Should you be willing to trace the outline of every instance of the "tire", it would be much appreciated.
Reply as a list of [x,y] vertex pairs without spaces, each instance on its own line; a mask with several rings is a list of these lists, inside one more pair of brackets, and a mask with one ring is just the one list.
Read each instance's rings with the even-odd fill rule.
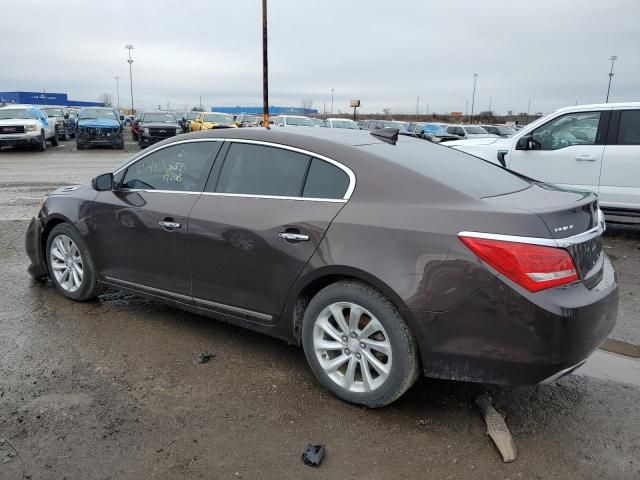
[[39,142],[37,146],[37,150],[40,151],[46,151],[47,147],[45,134],[44,131],[41,131],[41,135],[39,139]]
[[85,149],[85,145],[80,143],[76,141],[76,149],[79,150],[83,150]]
[[[354,281],[345,281],[329,285],[312,298],[305,312],[302,327],[302,342],[307,360],[314,374],[323,386],[345,401],[373,408],[383,407],[395,401],[411,387],[417,378],[419,370],[418,353],[416,341],[403,317],[391,302],[379,292],[366,284]],[[349,322],[352,310],[360,312],[354,316],[356,328],[344,333],[332,311],[342,313],[346,327]],[[325,369],[330,362],[341,366],[330,373]],[[333,334],[327,334],[327,325],[333,327]],[[353,382],[348,386],[347,378],[352,378]],[[323,344],[327,349],[315,348]]]
[[58,130],[56,129],[53,136],[50,141],[52,146],[56,147],[59,146]]
[[116,144],[114,147],[115,149],[120,150],[124,150],[124,142],[123,142]]
[[77,231],[70,224],[62,223],[53,228],[47,239],[46,246],[46,260],[51,279],[57,290],[66,297],[76,301],[86,301],[94,298],[104,290],[97,282],[95,265],[86,243]]

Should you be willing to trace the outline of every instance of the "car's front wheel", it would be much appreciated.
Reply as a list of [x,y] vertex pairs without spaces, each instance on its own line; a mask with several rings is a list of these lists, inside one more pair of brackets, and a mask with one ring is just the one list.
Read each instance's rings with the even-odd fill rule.
[[95,266],[86,244],[80,235],[72,226],[63,223],[54,227],[47,238],[46,249],[47,264],[51,279],[58,290],[65,296],[73,300],[82,301],[92,299],[100,293],[101,289],[97,282]]
[[47,149],[46,138],[44,131],[41,131],[41,135],[38,139],[37,146],[37,150],[40,151],[44,151]]
[[55,147],[59,146],[59,138],[58,129],[56,128],[53,136],[50,141],[51,141],[51,145]]
[[376,290],[365,284],[357,282],[338,282],[323,289],[311,300],[305,312],[302,328],[303,345],[307,359],[315,375],[322,384],[336,395],[346,401],[375,408],[384,406],[396,400],[415,382],[419,369],[416,341],[403,317],[391,302]]

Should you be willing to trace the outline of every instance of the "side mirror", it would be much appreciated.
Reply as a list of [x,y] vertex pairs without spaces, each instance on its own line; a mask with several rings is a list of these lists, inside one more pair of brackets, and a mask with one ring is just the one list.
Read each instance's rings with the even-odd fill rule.
[[64,119],[69,119],[69,114],[67,113],[64,114]]
[[533,150],[534,148],[534,143],[533,136],[531,135],[524,135],[518,139],[515,149],[518,150]]
[[109,191],[113,189],[113,173],[105,173],[107,174],[102,174],[92,179],[92,187],[97,191]]
[[120,120],[123,121],[124,121],[125,118],[124,115],[120,115]]

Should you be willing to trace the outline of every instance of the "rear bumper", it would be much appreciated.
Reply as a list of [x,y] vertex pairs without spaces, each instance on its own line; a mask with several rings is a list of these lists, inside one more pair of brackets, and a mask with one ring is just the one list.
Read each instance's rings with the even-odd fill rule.
[[414,328],[420,347],[425,376],[448,379],[501,384],[532,384],[552,380],[555,375],[567,373],[575,368],[591,354],[607,337],[615,325],[618,307],[618,288],[616,272],[605,256],[602,279],[589,290],[582,282],[535,293],[514,287],[500,276],[496,277],[467,300],[452,310],[440,313],[408,312],[408,316],[414,320]]
[[30,275],[37,278],[48,275],[46,264],[43,257],[42,246],[42,239],[43,227],[39,219],[33,216],[25,235],[25,249],[31,263],[27,270]]

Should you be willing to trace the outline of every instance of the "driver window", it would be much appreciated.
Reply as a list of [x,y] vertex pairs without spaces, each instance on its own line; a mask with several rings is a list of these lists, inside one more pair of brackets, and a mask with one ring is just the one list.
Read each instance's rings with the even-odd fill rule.
[[555,150],[575,145],[595,145],[597,140],[597,136],[601,112],[583,112],[579,113],[571,113],[558,117],[533,131],[532,135],[537,148],[535,149],[544,150]]
[[201,192],[210,170],[212,154],[214,149],[220,149],[220,142],[190,142],[170,146],[157,151],[146,156],[127,168],[121,188],[132,189],[157,190],[192,192]]

